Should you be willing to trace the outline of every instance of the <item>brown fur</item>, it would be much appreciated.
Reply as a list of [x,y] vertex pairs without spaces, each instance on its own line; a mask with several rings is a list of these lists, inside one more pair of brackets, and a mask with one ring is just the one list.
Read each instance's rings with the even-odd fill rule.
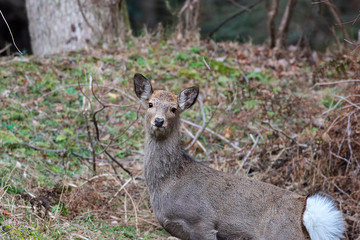
[[[186,93],[177,98],[171,93],[163,91],[156,91],[151,94],[140,94],[140,98],[153,103],[153,107],[147,109],[145,123],[146,139],[145,143],[144,172],[145,179],[147,184],[154,213],[160,224],[172,235],[182,239],[199,240],[238,240],[242,239],[293,240],[301,240],[308,239],[307,231],[303,229],[302,218],[306,198],[275,186],[246,178],[242,178],[215,170],[193,160],[182,151],[180,129],[180,111],[173,113],[169,110],[175,106],[179,110],[179,105],[190,107],[196,100],[198,88],[186,89]],[[164,129],[160,130],[153,127],[155,117],[164,117]],[[151,83],[144,83],[142,79],[134,77],[135,87],[140,80],[140,86]],[[187,101],[181,104],[177,101]]]

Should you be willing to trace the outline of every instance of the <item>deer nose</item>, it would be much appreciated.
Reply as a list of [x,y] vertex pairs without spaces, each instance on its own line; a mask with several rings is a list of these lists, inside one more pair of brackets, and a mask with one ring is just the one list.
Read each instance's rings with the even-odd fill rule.
[[160,118],[155,118],[155,126],[158,127],[162,127],[163,123],[164,123],[164,119]]

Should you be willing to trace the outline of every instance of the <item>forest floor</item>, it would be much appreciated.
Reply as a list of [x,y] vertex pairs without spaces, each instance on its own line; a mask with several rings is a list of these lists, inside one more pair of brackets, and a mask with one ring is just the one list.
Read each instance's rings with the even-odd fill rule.
[[[190,111],[184,112],[182,129],[184,145],[188,145],[202,126],[206,123],[206,128],[189,151],[190,155],[215,169],[271,183],[303,195],[321,190],[333,196],[345,216],[349,239],[360,239],[360,125],[358,121],[360,110],[359,54],[319,53],[291,48],[281,53],[275,52],[267,47],[229,42],[219,43],[206,42],[187,44],[142,37],[129,41],[124,48],[106,47],[44,57],[28,56],[0,57],[0,225],[0,239],[166,239],[170,237],[158,224],[153,216],[142,174],[142,159],[144,139],[143,118],[144,109],[140,105],[133,91],[132,76],[138,72],[153,80],[153,87],[178,92],[182,89],[194,85],[200,86],[203,108],[197,102]],[[134,177],[130,177],[111,157],[124,166]],[[94,122],[94,114],[98,132],[98,138]]]

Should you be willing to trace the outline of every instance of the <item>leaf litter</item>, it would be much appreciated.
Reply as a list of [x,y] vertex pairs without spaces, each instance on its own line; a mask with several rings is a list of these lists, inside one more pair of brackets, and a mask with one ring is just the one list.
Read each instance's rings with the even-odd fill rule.
[[[220,43],[202,42],[201,46],[195,46],[190,43],[179,45],[171,41],[143,41],[139,38],[132,41],[128,48],[96,49],[50,56],[46,58],[32,56],[26,57],[7,57],[0,59],[1,136],[0,141],[1,163],[0,221],[2,228],[1,235],[10,239],[9,234],[40,239],[58,238],[67,239],[85,238],[92,239],[165,239],[169,236],[161,230],[152,213],[144,181],[142,177],[143,111],[132,92],[132,77],[137,71],[153,79],[154,86],[178,92],[185,87],[199,84],[203,100],[207,126],[189,151],[195,158],[216,169],[265,181],[304,195],[321,190],[333,196],[342,210],[346,220],[349,239],[355,239],[360,236],[359,206],[360,199],[359,158],[360,148],[359,129],[360,90],[356,83],[344,80],[358,78],[357,61],[350,56],[343,56],[333,53],[300,52],[294,49],[281,53],[275,52],[267,47],[229,42]],[[97,114],[101,143],[95,141],[96,177],[92,168],[93,159],[82,109],[87,103],[95,111],[101,107],[91,94],[88,82],[90,73],[95,81],[93,87],[97,97],[109,106]],[[198,103],[192,109],[184,114],[184,144],[190,143],[202,124],[203,118]],[[104,154],[103,146],[134,175],[133,180]],[[90,136],[95,139],[95,129],[90,121]]]

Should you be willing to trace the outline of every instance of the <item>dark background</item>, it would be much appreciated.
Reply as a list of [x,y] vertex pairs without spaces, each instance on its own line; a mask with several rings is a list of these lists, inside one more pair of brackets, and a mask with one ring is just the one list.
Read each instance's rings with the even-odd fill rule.
[[[325,5],[313,3],[309,0],[298,0],[290,26],[287,44],[296,44],[301,36],[305,37],[312,48],[324,51],[331,43],[335,41],[330,29],[333,27],[337,29],[333,19]],[[142,34],[145,26],[150,31],[155,31],[159,22],[166,28],[165,35],[171,34],[177,22],[177,18],[175,14],[181,7],[185,0],[127,0],[127,4],[133,35],[138,36]],[[249,12],[244,13],[234,19],[225,25],[211,37],[217,41],[222,41],[227,40],[245,42],[251,41],[256,44],[262,44],[268,39],[267,22],[265,4],[264,0]],[[25,0],[0,0],[0,9],[3,13],[10,26],[16,42],[19,48],[26,53],[31,53],[30,39],[27,26],[27,21],[25,5]],[[242,9],[233,4],[231,0],[202,0],[202,10],[200,24],[202,38],[206,38],[209,33],[219,24],[227,18]],[[356,18],[360,10],[360,0],[336,0],[335,2],[341,13],[344,22],[350,21]],[[0,50],[8,43],[12,42],[10,34],[3,20],[4,19],[0,19]],[[345,24],[352,40],[357,41],[357,33],[360,27],[360,20],[353,24]],[[283,10],[287,1],[282,0],[277,19],[277,24],[281,19]],[[244,6],[249,5],[254,1],[234,0],[235,2]],[[11,47],[11,52],[16,52],[15,48]]]

